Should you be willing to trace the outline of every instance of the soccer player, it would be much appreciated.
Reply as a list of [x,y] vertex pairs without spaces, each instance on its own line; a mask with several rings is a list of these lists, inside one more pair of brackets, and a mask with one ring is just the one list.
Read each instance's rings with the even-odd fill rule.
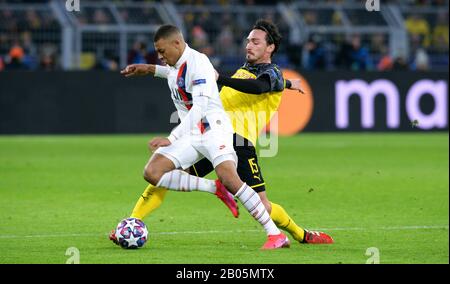
[[[254,146],[261,130],[271,118],[271,114],[278,109],[281,99],[282,92],[285,87],[301,91],[300,79],[283,81],[281,72],[277,66],[270,61],[272,57],[279,47],[281,41],[281,37],[276,26],[268,21],[258,21],[248,36],[246,64],[237,70],[231,78],[216,75],[220,84],[224,86],[221,90],[220,95],[225,109],[231,117],[235,131],[234,147],[238,156],[238,176],[257,192],[271,217],[277,226],[289,232],[297,242],[314,244],[327,243],[333,243],[333,239],[325,233],[306,230],[297,225],[280,204],[270,202],[265,191],[265,185]],[[137,202],[130,217],[143,219],[160,206],[168,190],[149,185]],[[209,160],[203,159],[190,168],[189,172],[198,176],[204,176],[214,169]],[[142,64],[132,66],[136,69],[132,75],[145,75],[150,73],[155,74],[155,66]],[[266,121],[256,121],[260,112],[267,114]],[[153,150],[157,149],[158,144],[151,140],[149,147]]]
[[[222,106],[215,78],[215,71],[207,56],[192,49],[186,44],[180,31],[177,27],[170,25],[164,25],[159,28],[154,37],[154,43],[161,60],[170,67],[152,66],[155,75],[167,79],[173,101],[177,109],[181,122],[170,134],[168,138],[155,138],[151,143],[156,150],[146,165],[144,171],[144,177],[152,186],[177,191],[192,191],[196,190],[224,196],[225,203],[232,208],[236,207],[233,197],[228,194],[227,190],[236,196],[248,211],[263,227],[268,235],[268,239],[261,249],[275,249],[290,246],[289,240],[277,227],[269,215],[258,194],[241,180],[236,172],[237,158],[233,145],[233,130],[230,120]],[[206,158],[211,162],[218,177],[215,181],[192,175],[179,169],[187,169],[202,158]],[[132,65],[125,68],[122,72],[126,77],[137,73],[136,67]]]
[[[289,232],[295,240],[301,243],[319,244],[328,243],[333,243],[333,239],[326,233],[306,230],[297,225],[280,205],[269,201],[266,192],[265,185],[258,162],[258,158],[254,146],[260,133],[270,120],[280,105],[282,93],[285,87],[303,92],[301,88],[300,80],[284,80],[281,72],[277,65],[272,63],[271,59],[278,49],[281,41],[281,36],[276,26],[269,21],[259,20],[255,24],[247,38],[246,53],[246,63],[236,71],[232,78],[216,75],[219,84],[223,85],[220,95],[223,104],[232,121],[235,132],[234,143],[235,150],[238,156],[238,173],[241,179],[257,192],[270,215],[278,227]],[[213,170],[212,166],[207,160],[203,159],[190,168],[190,172],[203,177]],[[265,116],[261,122],[261,113]]]

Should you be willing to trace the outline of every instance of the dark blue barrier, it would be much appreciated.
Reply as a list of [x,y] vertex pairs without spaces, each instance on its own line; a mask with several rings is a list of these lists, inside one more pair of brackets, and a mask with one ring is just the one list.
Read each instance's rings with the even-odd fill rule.
[[[0,76],[0,134],[107,133],[136,133],[169,132],[175,125],[170,123],[170,118],[175,109],[171,101],[166,81],[150,77],[124,78],[119,73],[101,72],[2,72]],[[302,74],[307,80],[312,89],[314,104],[312,115],[304,131],[417,131],[428,130],[448,131],[448,73],[435,72],[423,73],[408,72],[372,73],[337,72],[309,72]]]

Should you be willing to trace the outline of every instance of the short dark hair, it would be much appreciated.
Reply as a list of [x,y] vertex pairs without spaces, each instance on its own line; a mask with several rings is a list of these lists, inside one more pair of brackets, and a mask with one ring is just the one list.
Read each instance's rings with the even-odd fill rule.
[[266,32],[266,41],[268,45],[273,44],[275,45],[275,48],[271,55],[271,57],[276,53],[279,48],[279,46],[281,42],[282,37],[279,31],[277,26],[275,24],[268,20],[261,19],[257,21],[253,27],[253,29],[258,29]]
[[180,29],[177,27],[176,26],[167,24],[168,25],[163,25],[160,27],[159,27],[154,36],[154,42],[156,42],[161,39],[165,39],[176,33],[181,33]]

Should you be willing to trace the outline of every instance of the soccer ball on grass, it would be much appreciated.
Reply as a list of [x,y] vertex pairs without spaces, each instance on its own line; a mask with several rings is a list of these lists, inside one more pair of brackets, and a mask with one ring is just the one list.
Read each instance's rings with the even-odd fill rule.
[[127,218],[119,222],[117,226],[115,231],[115,235],[119,244],[122,248],[129,249],[134,249],[142,247],[146,242],[148,238],[148,230],[146,226],[142,220],[135,218]]

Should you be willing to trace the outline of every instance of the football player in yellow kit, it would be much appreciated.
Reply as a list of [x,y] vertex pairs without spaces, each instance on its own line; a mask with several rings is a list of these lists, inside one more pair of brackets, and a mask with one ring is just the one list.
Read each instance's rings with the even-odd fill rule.
[[[258,158],[254,146],[260,133],[269,122],[279,106],[284,87],[301,91],[300,80],[284,80],[281,72],[277,65],[271,62],[273,54],[278,50],[281,40],[281,36],[276,26],[269,21],[259,20],[254,26],[247,38],[246,53],[246,63],[234,73],[231,78],[216,74],[217,81],[222,87],[220,95],[224,108],[230,116],[235,131],[234,138],[234,146],[238,159],[238,173],[241,179],[257,192],[262,202],[273,220],[278,227],[290,233],[293,238],[300,243],[319,244],[330,244],[334,241],[328,234],[304,229],[297,225],[281,205],[271,202],[267,197],[265,185],[258,162]],[[167,191],[166,189],[149,185],[138,200],[130,217],[143,219],[161,205]],[[213,166],[206,158],[198,162],[189,169],[189,173],[201,177],[206,175],[214,170]],[[152,73],[148,64],[133,65],[136,71],[135,75],[144,75]],[[154,151],[160,146],[152,140],[148,146]]]

